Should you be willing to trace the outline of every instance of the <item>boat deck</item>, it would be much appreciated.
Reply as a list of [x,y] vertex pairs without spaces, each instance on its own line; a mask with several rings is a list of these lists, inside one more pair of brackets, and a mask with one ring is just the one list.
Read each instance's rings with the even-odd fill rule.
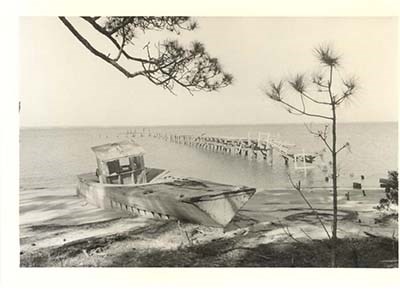
[[[150,198],[152,196],[164,196],[181,201],[189,200],[194,201],[205,197],[209,198],[226,194],[230,194],[246,192],[255,192],[256,189],[244,186],[236,186],[192,178],[185,178],[183,179],[176,179],[172,181],[167,181],[163,182],[142,184],[137,185],[133,184],[103,184],[104,186],[113,188],[113,192],[126,196],[135,195],[145,195]],[[88,182],[98,183],[98,180],[94,173],[89,174],[83,174],[79,176],[79,178]]]

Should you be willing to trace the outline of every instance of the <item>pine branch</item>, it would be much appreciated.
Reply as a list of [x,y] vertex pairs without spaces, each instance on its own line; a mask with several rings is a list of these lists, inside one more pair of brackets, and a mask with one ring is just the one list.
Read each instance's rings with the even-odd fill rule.
[[[282,100],[278,101],[290,108],[303,115],[309,116],[312,117],[316,117],[329,120],[332,120],[332,118],[330,117],[318,114],[311,113],[301,110],[290,104],[286,102],[281,99]],[[289,112],[291,113],[290,110]]]
[[61,21],[70,31],[89,51],[106,62],[110,64],[125,75],[125,76],[129,78],[133,78],[135,77],[143,74],[142,70],[137,72],[132,73],[127,70],[121,66],[115,61],[111,59],[107,56],[93,47],[88,40],[83,37],[68,20],[64,17],[58,17]]
[[[99,33],[111,41],[118,50],[116,57],[111,58],[106,54],[97,49],[64,17],[59,17],[62,22],[79,41],[92,53],[117,69],[130,79],[139,76],[143,76],[155,85],[159,85],[173,93],[174,86],[178,85],[186,89],[191,95],[193,91],[214,91],[232,84],[233,78],[230,74],[224,73],[218,60],[209,55],[202,44],[198,42],[194,42],[187,48],[183,47],[176,41],[167,40],[155,47],[158,52],[158,57],[153,57],[150,51],[149,44],[143,48],[147,51],[147,59],[133,56],[127,53],[125,49],[126,44],[131,42],[135,29],[150,30],[160,30],[165,29],[179,33],[178,28],[189,30],[195,29],[195,25],[192,23],[187,24],[191,17],[110,17],[104,27],[97,22],[98,18],[88,17],[81,17],[87,22]],[[123,55],[129,61],[137,62],[143,69],[131,72],[125,63],[118,62]],[[120,36],[122,39],[121,43],[116,39]]]
[[319,222],[323,228],[323,229],[327,235],[328,239],[331,239],[331,237],[325,225],[319,215],[318,211],[314,209],[314,208],[309,201],[305,196],[301,189],[300,182],[299,182],[297,186],[293,181],[290,175],[291,174],[288,174],[289,180],[294,189],[296,189],[308,206],[311,210],[313,214],[315,214]]
[[316,137],[320,138],[324,143],[325,145],[331,153],[333,152],[332,148],[327,141],[327,130],[328,126],[325,126],[324,132],[320,131],[316,132],[314,130],[313,132],[311,128],[306,125],[308,124],[304,124],[308,131]]
[[337,154],[344,149],[349,147],[350,145],[349,141],[348,143],[347,141],[343,146],[336,151],[336,155]]
[[90,17],[81,17],[90,24],[91,24],[94,29],[100,33],[105,36],[114,44],[117,49],[122,51],[122,53],[127,59],[143,63],[152,63],[152,61],[150,60],[145,59],[141,58],[133,57],[126,52],[118,43],[116,39],[115,39],[101,26],[92,18]]

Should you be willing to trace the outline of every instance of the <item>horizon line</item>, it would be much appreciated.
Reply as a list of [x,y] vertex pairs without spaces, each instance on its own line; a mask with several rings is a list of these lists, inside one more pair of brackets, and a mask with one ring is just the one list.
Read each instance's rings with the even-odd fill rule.
[[[269,125],[294,125],[311,124],[309,123],[316,124],[328,124],[323,122],[289,122],[287,123],[241,123],[243,124],[235,123],[224,123],[218,124],[220,123],[210,124],[154,124],[144,125],[146,124],[140,125],[53,125],[55,126],[50,125],[28,126],[19,126],[19,129],[42,128],[105,128],[128,127],[189,127],[212,126],[246,126]],[[360,124],[383,123],[398,123],[398,121],[345,121],[343,122],[337,122],[337,124]]]

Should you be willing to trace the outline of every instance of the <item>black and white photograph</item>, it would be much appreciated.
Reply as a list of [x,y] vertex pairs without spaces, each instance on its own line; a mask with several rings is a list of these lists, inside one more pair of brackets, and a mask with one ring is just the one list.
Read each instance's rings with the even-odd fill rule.
[[18,17],[18,94],[13,109],[18,116],[18,202],[18,253],[20,269],[105,269],[115,267],[133,270],[143,268],[159,269],[242,268],[265,271],[277,269],[398,269],[398,20],[396,16],[287,16],[211,15],[131,14],[132,8],[127,15],[80,16],[67,13],[58,16],[22,15]]

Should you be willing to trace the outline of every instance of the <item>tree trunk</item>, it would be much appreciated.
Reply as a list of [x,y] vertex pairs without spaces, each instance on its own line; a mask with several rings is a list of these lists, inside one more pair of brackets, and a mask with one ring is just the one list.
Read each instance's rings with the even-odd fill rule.
[[337,194],[338,196],[337,189],[337,158],[336,145],[337,141],[336,140],[337,136],[336,129],[336,106],[335,99],[331,92],[332,76],[333,67],[331,65],[330,70],[329,93],[331,98],[332,114],[332,175],[333,197],[333,222],[332,227],[331,250],[331,267],[337,267]]
[[331,264],[332,268],[337,266],[336,262],[337,248],[337,193],[337,162],[336,157],[337,153],[336,152],[336,124],[335,107],[333,106],[334,117],[332,127],[332,159],[333,175],[332,179],[333,183],[333,214],[332,237],[332,241],[331,260]]

